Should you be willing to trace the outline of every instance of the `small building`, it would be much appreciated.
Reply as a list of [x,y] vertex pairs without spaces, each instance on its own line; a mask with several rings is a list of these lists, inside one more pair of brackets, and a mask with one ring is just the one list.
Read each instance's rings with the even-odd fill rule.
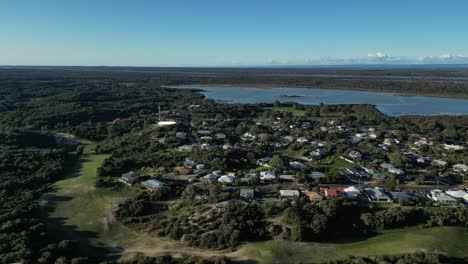
[[222,140],[226,139],[226,135],[223,133],[216,133],[215,136],[217,139],[224,139]]
[[384,191],[378,188],[366,188],[365,191],[370,201],[377,202],[389,202],[393,201],[384,193]]
[[204,179],[211,182],[215,182],[218,178],[219,176],[215,174],[208,174],[204,176],[203,175],[203,179]]
[[261,166],[269,166],[269,161],[273,158],[269,157],[265,157],[258,159],[256,163]]
[[289,175],[290,174],[286,175],[279,175],[279,179],[282,181],[294,181],[295,179],[294,175]]
[[362,156],[363,155],[359,152],[354,150],[351,150],[351,151],[348,155],[351,159],[355,161],[360,160],[361,160]]
[[240,197],[247,199],[253,199],[254,197],[254,189],[250,189],[245,188],[241,189],[240,190]]
[[335,188],[337,189],[331,188],[321,188],[325,195],[325,197],[329,198],[333,198],[338,197],[344,195],[344,192],[342,188]]
[[429,198],[434,201],[443,204],[453,204],[457,203],[457,199],[456,199],[449,195],[438,189],[433,189],[435,190],[432,190],[427,194],[428,198]]
[[235,177],[231,175],[224,175],[218,178],[218,182],[228,184],[232,184],[234,181]]
[[147,189],[151,191],[153,191],[165,185],[164,183],[155,179],[150,179],[152,180],[149,180],[141,182],[141,185]]
[[264,181],[267,180],[275,180],[277,176],[275,172],[271,171],[263,171],[261,172],[260,173],[260,180]]
[[187,133],[185,132],[176,132],[176,138],[183,139],[185,139],[187,137]]
[[314,191],[303,191],[302,193],[306,196],[308,197],[311,202],[319,202],[323,200],[323,197],[318,193]]
[[354,186],[350,186],[348,187],[343,189],[344,192],[349,199],[358,199],[362,197],[362,192],[363,190],[359,187]]
[[180,166],[178,166],[174,168],[174,172],[181,175],[187,175],[193,173],[193,169],[190,167]]
[[389,192],[390,197],[391,197],[394,202],[398,202],[400,198],[401,199],[410,199],[414,197],[408,193],[404,192]]
[[327,150],[324,148],[320,148],[316,149],[310,152],[310,155],[314,157],[321,157],[326,155],[327,154]]
[[300,170],[308,170],[309,168],[309,166],[305,164],[298,161],[292,161],[291,163],[290,161],[290,165],[293,169]]
[[449,190],[445,192],[456,199],[463,201],[467,203],[468,203],[468,192],[467,192],[463,190]]
[[468,172],[468,165],[462,164],[456,164],[452,166],[452,170],[459,173],[464,173]]
[[317,171],[313,171],[315,172],[312,172],[307,176],[314,179],[318,179],[321,178],[326,177],[325,173]]
[[299,143],[305,143],[309,142],[309,139],[305,137],[299,137],[295,140]]
[[393,168],[389,168],[388,171],[389,172],[396,175],[404,175],[405,173],[406,172],[402,170],[394,167]]
[[432,165],[440,167],[446,167],[448,164],[448,162],[441,160],[433,160],[431,163]]
[[280,190],[280,197],[283,198],[287,199],[298,198],[300,196],[300,192],[297,190]]
[[183,164],[183,166],[188,167],[196,167],[194,166],[198,165],[198,163],[189,159],[186,159]]
[[124,173],[119,180],[120,181],[124,183],[132,186],[138,179],[139,177],[139,173],[134,171],[129,171],[131,172]]

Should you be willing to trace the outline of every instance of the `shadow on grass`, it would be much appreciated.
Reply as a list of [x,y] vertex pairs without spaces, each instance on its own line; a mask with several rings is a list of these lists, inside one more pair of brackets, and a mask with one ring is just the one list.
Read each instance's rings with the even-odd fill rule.
[[58,202],[62,202],[70,200],[74,198],[67,196],[58,196],[50,193],[46,194],[47,204],[43,204],[41,207],[42,211],[42,215],[47,228],[47,233],[51,241],[72,240],[77,241],[81,252],[87,256],[93,258],[111,260],[117,260],[119,256],[125,249],[118,247],[110,247],[101,243],[94,242],[93,240],[97,239],[99,234],[96,232],[79,230],[76,225],[66,224],[67,218],[61,217],[53,217],[51,216],[55,209]]

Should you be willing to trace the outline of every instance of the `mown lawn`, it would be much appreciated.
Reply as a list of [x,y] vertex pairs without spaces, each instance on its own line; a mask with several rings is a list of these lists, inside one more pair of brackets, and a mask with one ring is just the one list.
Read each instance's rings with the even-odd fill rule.
[[347,243],[309,243],[281,241],[279,240],[253,243],[245,245],[243,247],[247,255],[253,259],[257,260],[261,263],[294,263],[298,262],[307,263],[314,263],[328,260],[345,258],[351,256],[386,255],[406,253],[421,250],[429,252],[435,252],[448,254],[452,256],[461,257],[468,255],[468,229],[459,227],[435,227],[426,229],[414,228],[402,229],[386,231],[382,234],[363,241]]

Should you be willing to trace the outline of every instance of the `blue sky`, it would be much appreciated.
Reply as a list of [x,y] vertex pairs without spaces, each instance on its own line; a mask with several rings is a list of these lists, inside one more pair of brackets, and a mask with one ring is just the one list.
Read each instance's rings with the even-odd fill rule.
[[387,1],[373,0],[284,1],[174,0],[169,1],[157,0],[93,0],[0,0],[0,65],[94,65],[157,66],[221,66],[331,64],[374,63],[468,63],[468,1],[462,0]]

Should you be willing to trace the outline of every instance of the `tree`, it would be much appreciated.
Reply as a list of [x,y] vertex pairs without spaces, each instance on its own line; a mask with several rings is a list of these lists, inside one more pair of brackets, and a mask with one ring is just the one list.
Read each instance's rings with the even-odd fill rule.
[[278,155],[274,155],[270,161],[269,160],[269,165],[274,169],[277,171],[279,171],[283,170],[287,168],[286,162]]

